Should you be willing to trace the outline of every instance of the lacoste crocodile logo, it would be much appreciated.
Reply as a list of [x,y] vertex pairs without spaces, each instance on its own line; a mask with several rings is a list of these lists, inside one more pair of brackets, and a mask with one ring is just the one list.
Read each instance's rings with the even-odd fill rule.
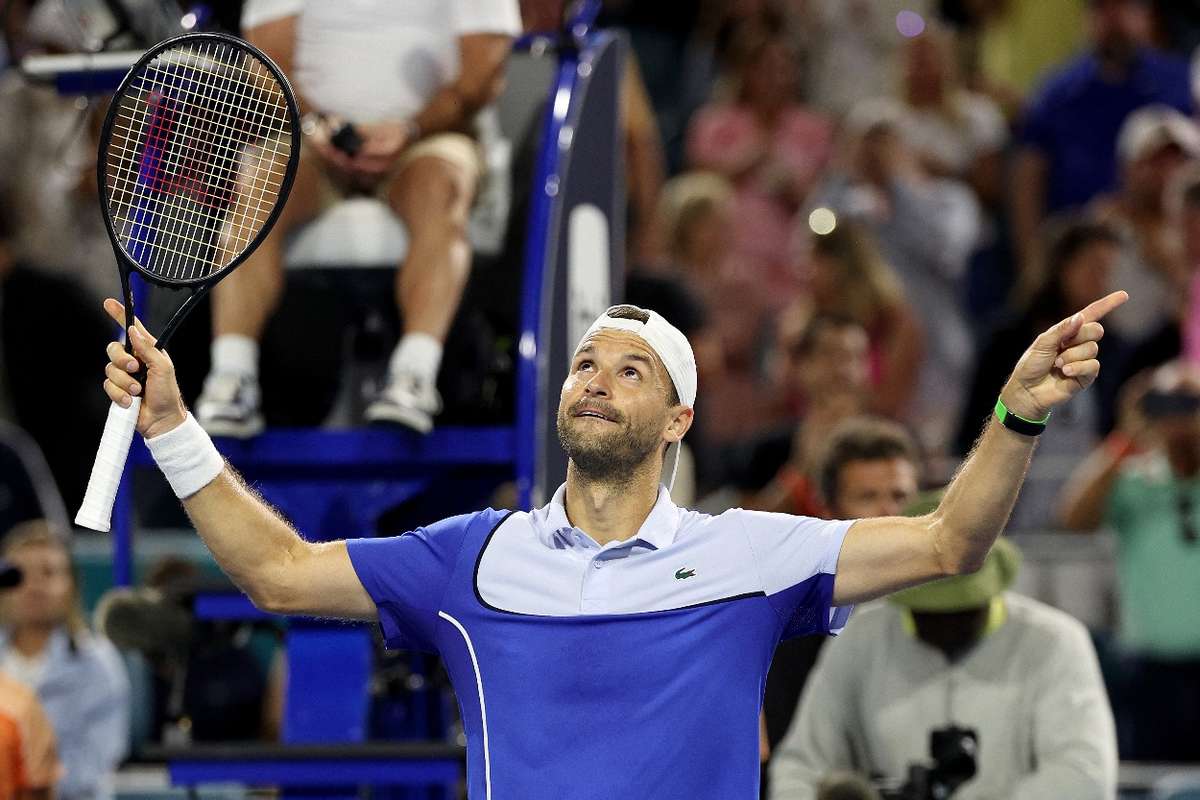
[[695,569],[680,568],[675,574],[675,579],[682,580],[695,576]]

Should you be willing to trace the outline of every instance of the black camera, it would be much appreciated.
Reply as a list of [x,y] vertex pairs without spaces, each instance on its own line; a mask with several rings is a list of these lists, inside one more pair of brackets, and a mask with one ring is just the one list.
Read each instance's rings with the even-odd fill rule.
[[970,780],[977,772],[978,737],[975,730],[951,725],[930,732],[930,762],[909,764],[907,780],[900,787],[876,780],[876,787],[883,800],[945,800],[951,797],[960,786]]

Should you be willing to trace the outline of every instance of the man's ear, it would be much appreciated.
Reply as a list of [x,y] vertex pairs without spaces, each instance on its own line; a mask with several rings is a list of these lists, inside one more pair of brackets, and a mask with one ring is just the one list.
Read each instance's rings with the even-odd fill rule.
[[674,416],[670,422],[668,428],[668,433],[674,436],[669,440],[672,442],[681,440],[690,428],[694,420],[694,410],[690,408],[680,405],[673,408]]

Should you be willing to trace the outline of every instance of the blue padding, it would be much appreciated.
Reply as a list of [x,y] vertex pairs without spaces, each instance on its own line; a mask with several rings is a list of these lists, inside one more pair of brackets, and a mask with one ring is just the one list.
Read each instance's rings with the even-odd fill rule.
[[206,620],[235,621],[250,620],[268,620],[276,617],[260,610],[243,594],[230,592],[228,593],[205,593],[197,594],[194,599],[193,612],[197,619]]
[[115,91],[128,71],[127,66],[114,69],[99,69],[92,71],[71,71],[58,73],[54,79],[56,91],[62,95],[74,95],[78,94],[87,95],[106,94]]
[[[215,440],[222,454],[241,471],[281,468],[298,472],[315,470],[334,475],[338,469],[372,469],[397,470],[439,465],[510,464],[515,460],[515,433],[513,427],[440,427],[426,436],[395,430],[376,428],[341,430],[306,429],[271,429],[251,439],[243,440],[220,438]],[[136,440],[130,457],[138,465],[151,465],[153,461],[141,440]]]
[[295,620],[289,630],[287,645],[288,665],[288,682],[283,725],[283,740],[290,743],[364,742],[366,735],[370,694],[368,688],[373,661],[373,652],[368,628],[364,625],[319,622],[314,620]]

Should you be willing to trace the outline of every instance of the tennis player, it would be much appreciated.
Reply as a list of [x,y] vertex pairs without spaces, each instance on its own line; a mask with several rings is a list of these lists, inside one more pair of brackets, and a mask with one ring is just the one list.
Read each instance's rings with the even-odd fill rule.
[[[529,512],[483,511],[453,517],[395,538],[306,543],[228,467],[181,401],[170,359],[139,324],[130,331],[136,359],[111,343],[105,390],[119,404],[143,390],[130,375],[144,358],[148,372],[138,430],[219,564],[261,609],[279,613],[379,621],[388,646],[439,652],[456,687],[468,740],[468,792],[478,800],[755,798],[759,774],[758,719],[765,679],[777,641],[787,636],[841,631],[855,603],[936,578],[977,570],[1004,525],[1049,412],[1096,380],[1102,318],[1128,297],[1120,291],[1098,301],[1039,335],[1017,364],[981,437],[935,511],[926,516],[834,521],[734,509],[715,517],[676,507],[662,483],[665,461],[691,426],[697,390],[695,362],[688,340],[660,315],[632,306],[613,306],[591,325],[574,354],[557,410],[557,434],[570,459],[566,481],[545,506]],[[109,299],[106,310],[123,321],[119,303]]]

